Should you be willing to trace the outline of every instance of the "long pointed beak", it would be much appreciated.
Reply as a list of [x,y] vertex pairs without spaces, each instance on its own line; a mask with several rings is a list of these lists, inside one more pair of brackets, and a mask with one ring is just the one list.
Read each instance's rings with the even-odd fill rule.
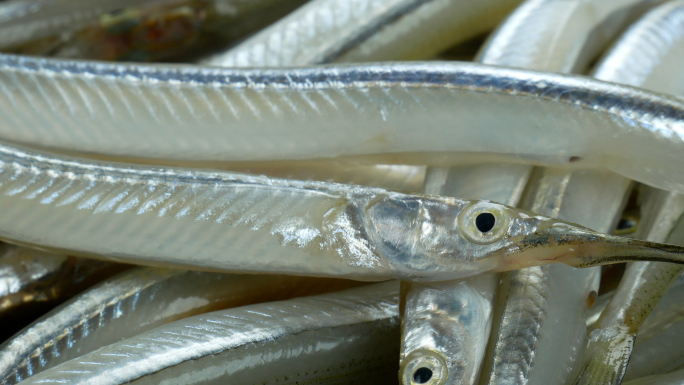
[[561,262],[574,267],[586,267],[631,261],[657,261],[684,264],[684,247],[680,246],[644,241],[600,233],[581,227],[561,222],[557,222],[547,228],[546,234],[539,234],[539,236],[548,238],[548,243],[556,251],[549,255],[549,262]]

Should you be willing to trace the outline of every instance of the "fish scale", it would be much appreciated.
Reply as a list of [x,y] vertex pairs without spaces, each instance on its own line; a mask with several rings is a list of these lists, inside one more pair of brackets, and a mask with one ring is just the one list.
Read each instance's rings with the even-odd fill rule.
[[[9,76],[18,79],[40,76],[46,95],[17,81],[24,93],[13,93],[15,107],[3,113],[24,116],[30,111],[34,124],[0,125],[0,138],[38,146],[92,154],[166,160],[179,162],[325,158],[341,156],[369,157],[378,163],[392,154],[404,154],[402,161],[432,164],[456,162],[463,151],[490,161],[502,160],[568,167],[604,167],[653,186],[684,192],[684,181],[668,168],[678,168],[681,159],[674,156],[683,145],[681,122],[684,108],[679,101],[588,79],[489,67],[463,63],[385,64],[308,69],[237,70],[171,66],[152,66],[58,61],[49,59],[22,58],[3,55],[0,59],[0,84]],[[92,108],[109,104],[116,112],[116,129],[81,114],[79,128],[75,131],[76,122],[65,109],[55,109],[62,97],[48,90],[51,83],[78,81],[96,83],[100,93],[82,86],[83,94],[99,100]],[[198,114],[178,113],[176,120],[163,105],[153,107],[153,93],[188,87],[195,93],[207,93],[207,99],[196,96],[188,100]],[[285,103],[297,103],[299,114],[284,122],[269,106]],[[502,127],[521,127],[539,140],[522,142],[511,137],[513,131]],[[626,148],[637,146],[641,151],[627,161],[622,155]],[[209,99],[223,123],[218,124],[204,103]],[[534,105],[539,114],[511,114]],[[501,114],[493,116],[482,108],[496,104]],[[294,95],[306,93],[316,108]],[[593,130],[592,142],[585,139],[587,130]],[[568,162],[578,156],[580,162]],[[267,154],[257,149],[269,149]]]

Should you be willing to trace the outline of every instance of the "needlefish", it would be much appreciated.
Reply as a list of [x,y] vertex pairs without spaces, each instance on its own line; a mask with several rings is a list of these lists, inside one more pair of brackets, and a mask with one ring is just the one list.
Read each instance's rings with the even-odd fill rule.
[[[684,314],[681,303],[681,299],[684,294],[684,279],[681,274],[679,277],[658,303],[654,305],[654,309],[639,328],[632,352],[624,376],[625,382],[656,374],[667,373],[684,368]],[[677,227],[676,240],[684,240],[684,221],[680,221]]]
[[250,272],[339,277],[361,280],[385,280],[393,278],[414,281],[447,280],[558,262],[581,267],[632,260],[656,260],[684,263],[684,247],[659,244],[598,233],[577,225],[491,202],[442,197],[405,194],[374,188],[315,182],[285,180],[245,174],[178,168],[163,168],[113,163],[54,155],[24,148],[0,145],[0,205],[4,208],[0,223],[0,238],[16,243],[139,264],[180,266],[228,272]]
[[168,324],[120,342],[107,346],[29,378],[20,384],[55,384],[59,383],[111,385],[118,384],[221,384],[230,383],[252,385],[269,383],[288,384],[387,384],[396,383],[399,325],[398,307],[399,297],[399,282],[387,282],[366,287],[328,294],[285,301],[260,304],[205,314]]
[[71,359],[76,358],[106,345],[117,342],[176,320],[212,311],[262,302],[279,300],[346,289],[360,284],[356,281],[273,275],[237,275],[154,268],[137,268],[112,278],[76,297],[67,303],[46,314],[0,346],[0,385],[10,385]]
[[487,0],[472,2],[441,0],[313,0],[272,25],[227,51],[200,62],[201,64],[225,67],[270,67],[307,65],[319,63],[426,59],[454,45],[492,29],[518,4],[521,0]]
[[128,157],[183,160],[234,161],[326,158],[347,156],[369,158],[375,163],[450,165],[458,161],[508,161],[568,167],[604,168],[656,187],[684,193],[684,158],[678,155],[684,151],[684,104],[681,100],[586,78],[462,63],[396,63],[286,69],[223,69],[186,66],[99,63],[0,55],[0,139],[60,150]]
[[[602,385],[620,384],[625,373],[638,330],[651,311],[682,270],[680,266],[657,263],[635,263],[628,266],[616,291],[615,295],[592,328],[587,348],[582,357],[582,371],[573,383]],[[674,75],[668,83],[657,75],[668,71],[674,64],[684,59],[684,40],[681,30],[684,25],[684,1],[673,1],[657,7],[632,26],[616,44],[595,72],[597,78],[639,86],[656,91],[680,95],[684,93],[684,77]],[[643,213],[641,222],[634,237],[651,241],[683,244],[670,234],[684,213],[684,195],[645,187],[640,190],[640,201]],[[647,59],[626,59],[642,57],[642,46],[652,47]]]
[[[598,284],[598,271],[592,269],[578,270],[558,265],[514,271],[502,277],[487,275],[470,280],[434,285],[406,284],[406,302],[403,325],[402,378],[404,384],[419,384],[414,377],[419,363],[433,356],[443,357],[448,369],[447,383],[477,384],[478,378],[489,384],[526,383],[555,383],[565,378],[574,365],[587,330],[579,325],[586,307],[587,296]],[[518,7],[490,38],[477,56],[482,63],[551,71],[567,72],[582,67],[585,57],[593,57],[625,26],[630,15],[647,3],[642,1],[579,1],[531,0]],[[622,196],[629,185],[613,175],[602,173],[537,170],[543,177],[535,178],[527,189],[539,191],[527,205],[538,211],[572,220],[605,232],[614,215],[621,207]],[[532,170],[528,165],[487,163],[479,165],[428,169],[425,189],[433,194],[492,200],[510,205],[518,204]],[[595,204],[604,208],[604,219],[599,220],[582,207],[588,207],[582,196],[589,196]],[[493,307],[497,285],[502,287],[496,308]],[[434,375],[426,384],[439,383],[440,375]],[[494,334],[486,345],[493,319]],[[487,364],[483,371],[481,366],[487,348]]]

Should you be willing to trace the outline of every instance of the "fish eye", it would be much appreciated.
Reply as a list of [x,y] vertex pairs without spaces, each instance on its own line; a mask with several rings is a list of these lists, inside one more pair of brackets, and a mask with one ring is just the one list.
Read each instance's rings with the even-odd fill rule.
[[414,351],[407,356],[402,365],[401,374],[401,381],[402,385],[443,385],[447,378],[448,370],[446,365],[446,361],[442,355],[432,350],[420,349]]
[[488,212],[484,212],[477,215],[475,222],[477,229],[483,233],[488,232],[493,229],[495,224],[496,224],[496,220],[494,215]]
[[495,242],[501,239],[506,233],[508,227],[509,219],[505,207],[495,203],[483,201],[484,202],[478,202],[466,208],[459,214],[458,221],[458,225],[461,232],[469,241],[479,244],[487,244]]
[[426,367],[420,367],[413,373],[414,382],[418,384],[424,384],[428,382],[431,378],[433,373],[432,370]]

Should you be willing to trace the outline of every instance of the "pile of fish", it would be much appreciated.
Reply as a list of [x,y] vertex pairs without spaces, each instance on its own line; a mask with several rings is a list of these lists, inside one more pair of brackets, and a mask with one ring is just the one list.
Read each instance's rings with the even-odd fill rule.
[[0,384],[430,384],[684,384],[684,73],[684,0],[3,0],[0,7],[0,240]]

